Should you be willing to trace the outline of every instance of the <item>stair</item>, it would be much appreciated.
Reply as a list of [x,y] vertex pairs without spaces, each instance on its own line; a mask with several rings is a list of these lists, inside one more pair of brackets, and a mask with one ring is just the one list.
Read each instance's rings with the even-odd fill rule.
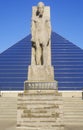
[[[64,109],[63,107],[64,115],[64,124],[67,125],[83,125],[83,100],[79,97],[71,97],[73,98],[68,97],[64,97],[63,100],[63,105]],[[0,97],[0,120],[17,120],[17,97]],[[49,95],[47,99],[46,100],[46,96],[45,95],[41,96],[40,94],[40,98],[39,100],[38,95],[32,95],[32,96],[31,98],[29,94],[27,98],[26,95],[23,100],[22,98],[23,102],[25,99],[28,104],[28,105],[30,109],[33,105],[35,109],[36,105],[40,106],[41,107],[43,106],[41,105],[49,106],[44,103],[48,103],[48,100],[52,106],[52,103],[53,105],[55,99],[58,99],[54,97],[53,99],[52,95]],[[60,102],[61,97],[59,98],[58,96],[59,102]],[[43,113],[44,113],[44,111],[40,111]],[[29,105],[29,101],[31,102]],[[26,123],[26,118],[25,121]],[[51,120],[50,118],[49,121]],[[41,98],[42,96],[42,100]],[[31,99],[32,97],[32,101]],[[26,111],[25,112],[26,114]]]
[[16,120],[17,116],[17,97],[0,97],[0,120]]
[[64,129],[63,122],[63,110],[62,112],[63,107],[62,96],[58,94],[57,96],[55,92],[51,93],[48,93],[48,89],[46,92],[41,91],[40,93],[33,93],[23,94],[18,96],[18,105],[17,109],[18,107],[17,123],[17,127],[21,128],[22,129],[39,130],[37,129],[42,130],[42,129],[49,130],[54,130],[54,129],[58,130],[62,130]]
[[83,100],[79,97],[70,97],[72,98],[68,97],[66,97],[62,100],[64,100],[64,124],[67,125],[83,125]]

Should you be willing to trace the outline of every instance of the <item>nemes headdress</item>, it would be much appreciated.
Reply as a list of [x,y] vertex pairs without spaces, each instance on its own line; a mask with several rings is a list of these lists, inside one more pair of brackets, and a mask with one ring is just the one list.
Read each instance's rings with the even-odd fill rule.
[[43,2],[39,2],[38,5],[38,7],[44,7],[45,6]]

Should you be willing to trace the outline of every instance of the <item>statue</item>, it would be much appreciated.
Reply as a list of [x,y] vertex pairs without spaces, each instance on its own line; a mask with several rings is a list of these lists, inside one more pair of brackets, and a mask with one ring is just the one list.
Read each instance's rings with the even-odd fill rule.
[[31,40],[32,44],[32,65],[49,65],[50,63],[48,59],[52,60],[50,58],[51,53],[50,55],[49,52],[50,54],[50,48],[51,32],[51,28],[50,17],[44,15],[45,13],[45,7],[43,2],[39,2],[37,7],[35,12],[34,10],[33,12],[34,14],[32,18],[32,25],[31,30],[32,36]]
[[47,82],[50,81],[54,81],[54,69],[52,65],[51,64],[51,30],[50,13],[50,8],[49,6],[45,6],[43,2],[39,2],[37,6],[33,6],[32,9],[32,23],[31,30],[32,38],[31,36],[32,47],[31,64],[28,68],[28,81],[43,81]]

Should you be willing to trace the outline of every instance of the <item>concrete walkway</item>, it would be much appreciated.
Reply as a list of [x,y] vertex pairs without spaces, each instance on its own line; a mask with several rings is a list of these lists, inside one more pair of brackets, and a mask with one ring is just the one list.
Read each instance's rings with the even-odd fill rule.
[[[10,120],[12,121],[8,120],[2,120],[4,121],[0,120],[0,130],[20,130],[16,128],[16,121],[14,120]],[[65,126],[65,130],[83,130],[83,126]]]

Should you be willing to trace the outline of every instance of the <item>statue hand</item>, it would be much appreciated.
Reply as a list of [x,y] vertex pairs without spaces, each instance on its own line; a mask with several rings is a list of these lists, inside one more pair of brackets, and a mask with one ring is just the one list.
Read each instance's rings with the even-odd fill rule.
[[47,43],[47,47],[49,45],[50,39],[50,37]]

